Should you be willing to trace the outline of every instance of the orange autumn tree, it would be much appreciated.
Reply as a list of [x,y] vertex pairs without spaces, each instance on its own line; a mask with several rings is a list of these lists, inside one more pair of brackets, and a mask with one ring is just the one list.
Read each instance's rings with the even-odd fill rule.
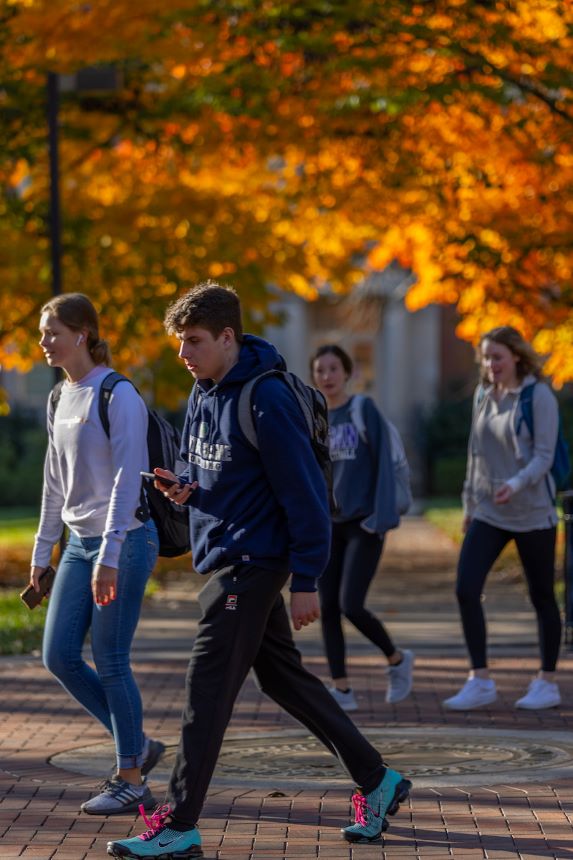
[[0,103],[6,120],[0,132],[0,178],[5,190],[0,227],[0,362],[21,367],[36,356],[33,330],[37,311],[50,289],[47,219],[48,180],[44,110],[46,71],[68,74],[86,66],[112,62],[123,82],[113,94],[73,92],[61,96],[61,141],[64,286],[90,293],[104,311],[119,365],[148,365],[161,380],[172,358],[161,331],[163,308],[179,289],[208,276],[237,284],[254,321],[265,316],[269,282],[313,299],[322,289],[349,290],[372,268],[380,269],[396,258],[418,276],[406,299],[411,310],[432,302],[456,303],[461,316],[460,335],[473,341],[492,324],[513,323],[552,357],[547,366],[558,384],[573,378],[571,303],[573,259],[573,73],[573,5],[559,0],[426,0],[420,3],[310,0],[302,4],[264,0],[171,0],[161,12],[148,0],[132,5],[123,0],[80,5],[70,0],[5,0],[2,6]]

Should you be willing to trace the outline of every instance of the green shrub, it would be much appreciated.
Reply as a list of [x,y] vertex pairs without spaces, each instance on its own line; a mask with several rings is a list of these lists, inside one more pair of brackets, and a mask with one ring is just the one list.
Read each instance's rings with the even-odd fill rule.
[[433,458],[431,466],[432,472],[432,493],[439,496],[460,496],[462,491],[466,467],[466,456],[456,453],[452,455],[444,455]]
[[422,421],[420,431],[425,456],[427,493],[431,496],[459,496],[464,481],[468,437],[471,423],[472,397],[460,396],[440,400]]
[[12,414],[0,417],[0,506],[13,506],[16,500],[22,501],[31,506],[39,505],[41,498],[43,466],[47,442],[46,433],[33,414],[22,410],[15,410]]

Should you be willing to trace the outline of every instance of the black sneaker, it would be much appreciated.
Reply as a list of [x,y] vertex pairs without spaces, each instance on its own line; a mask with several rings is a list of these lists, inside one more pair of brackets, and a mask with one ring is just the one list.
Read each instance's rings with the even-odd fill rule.
[[161,741],[149,739],[148,750],[146,758],[141,767],[141,772],[142,776],[147,775],[158,763],[161,758],[164,754],[166,749],[165,745]]
[[113,779],[105,781],[99,794],[82,804],[81,811],[93,815],[107,815],[126,814],[138,811],[140,805],[147,811],[155,808],[157,804],[150,791],[145,781],[139,786],[132,785],[116,775]]

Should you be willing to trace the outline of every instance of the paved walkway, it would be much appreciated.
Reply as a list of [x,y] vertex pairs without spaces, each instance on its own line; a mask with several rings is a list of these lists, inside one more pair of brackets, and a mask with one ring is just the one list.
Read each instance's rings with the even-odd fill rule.
[[[516,570],[507,569],[492,576],[486,604],[491,634],[491,662],[501,695],[490,709],[465,714],[444,712],[440,701],[458,688],[466,675],[466,662],[453,595],[455,547],[423,520],[411,518],[391,538],[370,599],[399,643],[416,649],[416,687],[411,698],[397,706],[386,705],[384,665],[370,645],[348,629],[351,671],[360,706],[354,717],[397,766],[414,773],[415,790],[380,844],[351,848],[340,839],[339,828],[349,820],[351,787],[334,766],[331,781],[311,778],[314,765],[322,776],[332,761],[312,751],[301,727],[258,692],[249,678],[242,689],[228,733],[227,755],[208,796],[201,826],[207,860],[262,860],[408,858],[573,859],[573,776],[560,759],[569,740],[573,748],[573,686],[570,679],[571,655],[565,654],[562,661],[563,707],[544,713],[514,711],[512,702],[522,694],[536,669],[536,626]],[[107,840],[140,832],[141,826],[134,816],[99,818],[78,814],[79,805],[90,796],[99,778],[90,775],[112,764],[112,748],[102,730],[78,708],[33,658],[0,658],[0,859],[77,860],[105,857]],[[143,693],[148,734],[176,743],[185,667],[197,620],[195,596],[202,579],[191,573],[187,583],[174,585],[145,607],[134,652],[134,663]],[[307,665],[324,679],[326,675],[317,625],[300,633],[299,640]],[[159,767],[150,781],[157,797],[161,799],[168,769]],[[297,756],[301,756],[306,777],[296,780]],[[285,761],[283,772],[273,771],[273,763]],[[551,739],[564,743],[552,752]],[[252,770],[257,757],[261,764],[258,774]]]

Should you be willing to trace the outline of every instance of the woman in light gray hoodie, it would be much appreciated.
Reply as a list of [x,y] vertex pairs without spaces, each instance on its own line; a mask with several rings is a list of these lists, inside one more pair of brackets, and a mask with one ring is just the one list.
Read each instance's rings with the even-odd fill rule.
[[482,337],[478,352],[483,378],[475,393],[466,474],[463,493],[465,536],[458,565],[457,594],[464,632],[472,667],[468,680],[457,694],[444,701],[443,706],[452,710],[468,710],[493,703],[497,696],[495,682],[489,677],[486,650],[486,629],[481,597],[487,576],[497,558],[510,540],[514,540],[525,572],[531,600],[537,615],[541,656],[540,671],[524,696],[515,703],[516,708],[536,709],[556,707],[561,701],[555,674],[561,638],[561,620],[554,593],[554,571],[557,516],[555,506],[556,486],[550,471],[554,460],[559,421],[557,400],[541,376],[542,359],[513,327],[503,326],[491,330]]

